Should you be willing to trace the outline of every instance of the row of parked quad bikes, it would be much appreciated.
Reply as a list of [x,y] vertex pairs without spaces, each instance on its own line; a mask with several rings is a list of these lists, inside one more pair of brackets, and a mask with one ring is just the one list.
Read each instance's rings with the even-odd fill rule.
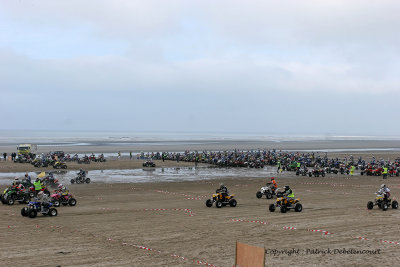
[[57,159],[55,158],[57,157],[48,157],[44,159],[43,160],[40,156],[36,157],[31,157],[28,155],[20,155],[13,161],[16,163],[29,163],[33,165],[35,167],[47,167],[52,166],[57,169],[66,169],[67,167],[66,162],[75,162],[81,164],[90,164],[91,161],[96,162],[105,162],[106,160],[103,155],[102,157],[101,155],[97,157],[93,155],[89,156],[85,156],[81,158],[77,157],[67,158],[69,157],[61,157]]
[[[274,203],[269,205],[269,211],[274,212],[277,208],[282,212],[280,213],[285,213],[289,210],[293,210],[296,212],[300,212],[304,209],[298,198],[293,199],[289,199],[284,196],[282,192],[277,189],[275,191],[271,185],[266,185],[268,186],[261,187],[260,191],[257,190],[256,197],[260,199],[264,196],[268,199],[276,198],[276,203]],[[206,200],[206,207],[212,207],[214,203],[217,208],[222,208],[223,206],[227,206],[236,207],[238,202],[234,199],[235,195],[233,194],[226,196],[223,195],[221,191],[218,188],[215,195],[214,193],[211,198]],[[398,201],[389,198],[385,199],[383,195],[378,193],[374,193],[376,194],[375,200],[367,202],[367,207],[370,211],[375,206],[377,206],[384,211],[391,207],[393,209],[398,209]]]
[[[297,176],[302,175],[300,176],[318,177],[320,176],[325,177],[327,173],[328,174],[350,174],[350,169],[345,167],[335,168],[328,167],[322,168],[315,168],[310,170],[305,167],[303,168],[295,168],[294,171],[295,171]],[[360,173],[361,175],[374,176],[379,176],[383,175],[384,168],[380,167],[374,167],[370,166],[363,169],[362,169]],[[391,168],[390,170],[389,168],[387,175],[392,177],[393,176],[399,176],[400,172],[399,168]],[[292,169],[283,168],[283,170],[292,171]]]

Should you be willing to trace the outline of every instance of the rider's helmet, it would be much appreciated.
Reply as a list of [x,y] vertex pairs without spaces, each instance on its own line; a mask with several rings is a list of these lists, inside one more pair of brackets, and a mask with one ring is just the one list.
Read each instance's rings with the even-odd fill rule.
[[287,185],[285,185],[285,190],[289,190],[291,188]]
[[26,172],[25,177],[28,177],[28,173],[27,174]]
[[274,177],[271,177],[271,181],[274,180]]
[[43,191],[40,191],[37,196],[40,197],[42,197],[44,195]]
[[385,188],[386,186],[386,184],[382,184],[381,187],[381,188]]
[[59,184],[58,187],[58,189],[62,189],[63,188],[63,184]]

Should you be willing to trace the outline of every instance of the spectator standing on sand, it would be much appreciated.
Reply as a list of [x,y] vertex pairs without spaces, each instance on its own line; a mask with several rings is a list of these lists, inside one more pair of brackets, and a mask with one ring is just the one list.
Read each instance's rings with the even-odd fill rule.
[[121,152],[119,150],[118,155],[118,159],[122,158],[121,157]]
[[132,151],[130,151],[130,159],[132,159]]
[[5,152],[3,153],[4,161],[6,161],[7,155],[7,153]]

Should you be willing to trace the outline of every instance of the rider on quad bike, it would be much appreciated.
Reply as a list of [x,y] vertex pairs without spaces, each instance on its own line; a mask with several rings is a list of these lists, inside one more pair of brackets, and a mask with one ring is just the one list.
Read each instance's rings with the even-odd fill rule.
[[85,171],[81,168],[77,174],[79,176],[84,178],[85,176],[86,178],[86,171]]
[[292,200],[296,199],[295,198],[295,197],[291,188],[287,185],[284,188],[283,196],[289,201]]
[[382,184],[377,193],[380,195],[382,195],[384,197],[384,201],[387,201],[390,196],[390,190],[387,186],[386,184]]
[[58,187],[57,191],[61,193],[62,195],[66,195],[70,193],[69,192],[67,188],[67,187],[62,184],[59,184]]
[[220,188],[216,190],[217,193],[221,193],[222,195],[222,200],[223,202],[228,195],[229,197],[229,192],[226,186],[225,187],[223,183],[220,183]]
[[269,185],[271,189],[274,193],[275,191],[278,187],[277,188],[277,184],[274,177],[271,177],[271,182],[267,182],[266,184],[268,187]]

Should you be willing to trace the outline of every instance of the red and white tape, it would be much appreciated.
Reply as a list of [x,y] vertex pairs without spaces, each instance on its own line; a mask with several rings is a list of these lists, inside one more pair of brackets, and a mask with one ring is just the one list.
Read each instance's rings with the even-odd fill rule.
[[158,208],[156,208],[158,209],[148,209],[136,210],[139,211],[171,211],[169,210],[176,211],[185,211],[185,213],[186,213],[190,216],[194,216],[194,214],[192,210],[190,209],[175,208],[173,209]]
[[[148,251],[153,252],[160,254],[165,254],[175,258],[180,259],[187,261],[191,261],[196,264],[201,265],[209,266],[213,267],[217,267],[217,265],[211,264],[205,261],[194,259],[190,259],[187,257],[182,256],[175,254],[173,254],[165,253],[159,250],[154,249],[140,245],[133,244],[129,244],[125,242],[122,242],[121,245],[126,246],[130,246],[134,247]],[[117,242],[117,240],[113,240],[111,237],[106,240],[110,241]]]
[[320,232],[325,235],[329,235],[334,234],[324,230],[322,230],[308,229],[308,231],[315,232]]
[[387,243],[391,244],[400,245],[400,242],[390,241],[385,240],[381,240],[382,243]]
[[260,221],[256,220],[258,221],[253,220],[249,220],[235,219],[231,219],[232,221],[237,222],[244,222],[255,223],[266,224],[270,224],[267,222]]
[[282,227],[278,225],[272,224],[268,222],[256,220],[250,220],[236,219],[232,219],[230,220],[236,222],[240,222],[257,223],[267,225],[274,226],[272,227],[277,227],[281,228],[285,230],[297,230],[297,228],[295,227],[288,226],[284,226]]
[[357,236],[353,236],[353,238],[363,240],[369,241],[369,239],[365,237]]

